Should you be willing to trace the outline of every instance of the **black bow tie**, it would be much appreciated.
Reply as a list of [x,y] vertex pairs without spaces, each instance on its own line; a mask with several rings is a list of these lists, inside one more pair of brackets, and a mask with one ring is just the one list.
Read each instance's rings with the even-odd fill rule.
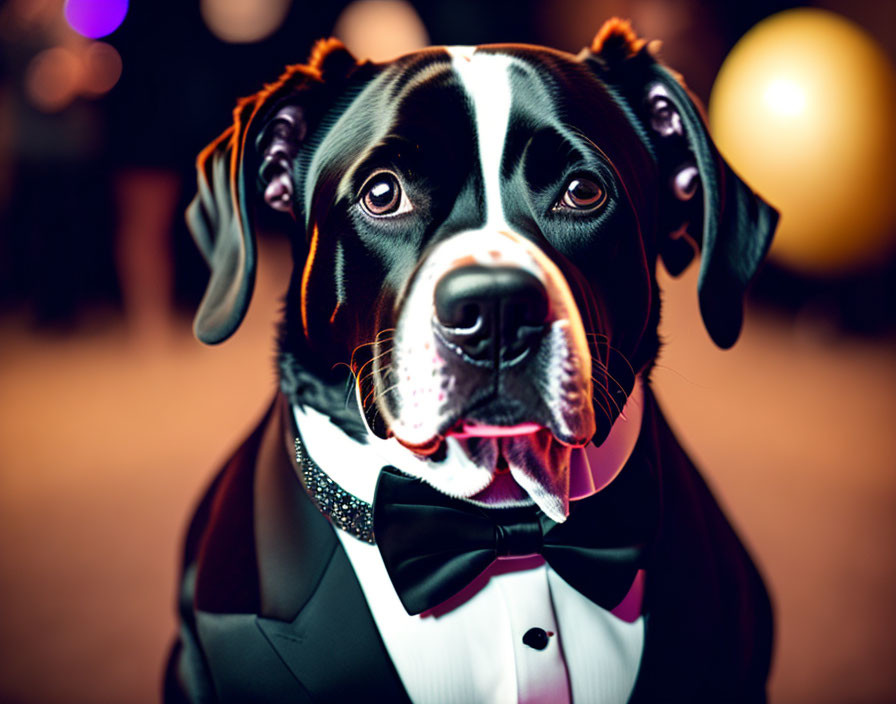
[[499,557],[538,554],[571,586],[604,609],[612,609],[623,600],[644,560],[646,548],[653,534],[657,512],[649,467],[630,461],[612,485],[587,499],[571,502],[569,519],[559,525],[535,507],[504,509],[484,509],[467,502],[448,497],[421,481],[387,466],[380,473],[373,504],[374,535],[388,573],[405,610],[413,616],[436,606],[458,593]]

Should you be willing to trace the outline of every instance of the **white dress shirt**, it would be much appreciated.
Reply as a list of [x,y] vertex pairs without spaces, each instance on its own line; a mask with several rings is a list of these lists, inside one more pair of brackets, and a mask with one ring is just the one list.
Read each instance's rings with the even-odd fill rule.
[[[384,644],[411,700],[417,704],[528,703],[626,703],[634,687],[644,645],[644,624],[640,609],[645,574],[641,571],[624,602],[612,612],[602,609],[570,586],[539,557],[498,559],[478,580],[444,605],[420,615],[408,615],[397,597],[377,548],[337,529],[337,534],[354,569]],[[371,503],[379,471],[386,463],[400,467],[395,441],[372,438],[368,444],[357,443],[313,409],[295,407],[294,415],[306,452],[339,486],[363,500]],[[571,465],[571,500],[585,498],[608,485],[629,458],[640,429],[643,394],[640,380],[605,443],[576,451]],[[536,628],[527,640],[535,646],[524,643],[524,635]]]

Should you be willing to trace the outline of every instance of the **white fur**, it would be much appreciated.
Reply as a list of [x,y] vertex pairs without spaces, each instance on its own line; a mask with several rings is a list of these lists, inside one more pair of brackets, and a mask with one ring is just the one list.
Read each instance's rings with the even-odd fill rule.
[[509,229],[504,219],[500,187],[500,170],[509,120],[512,99],[509,78],[509,68],[513,61],[511,57],[502,55],[475,53],[469,51],[470,47],[452,47],[447,50],[452,56],[452,64],[473,104],[481,167],[485,189],[484,195],[487,215],[484,230]]

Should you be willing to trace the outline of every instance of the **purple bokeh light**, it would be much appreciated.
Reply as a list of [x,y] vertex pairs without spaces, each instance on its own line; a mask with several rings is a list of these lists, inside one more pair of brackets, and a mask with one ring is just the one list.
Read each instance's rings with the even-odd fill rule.
[[64,14],[67,21],[72,28],[83,36],[94,39],[108,35],[117,29],[125,18],[128,8],[128,0],[66,0],[64,8]]

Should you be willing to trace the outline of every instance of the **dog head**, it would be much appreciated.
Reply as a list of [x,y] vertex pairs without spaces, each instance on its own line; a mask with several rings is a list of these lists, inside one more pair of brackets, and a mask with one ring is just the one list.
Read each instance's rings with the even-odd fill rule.
[[741,330],[743,294],[768,247],[778,216],[731,171],[712,143],[699,109],[677,76],[661,64],[623,21],[606,24],[591,47],[574,56],[539,47],[512,45],[427,49],[381,64],[359,63],[335,40],[319,43],[309,64],[291,67],[279,80],[237,105],[233,126],[198,156],[199,192],[188,212],[188,222],[213,274],[195,322],[196,335],[208,344],[224,340],[238,327],[248,305],[255,274],[254,224],[261,211],[278,212],[293,244],[296,267],[286,301],[282,351],[306,379],[340,379],[339,362],[351,367],[358,408],[372,432],[406,448],[412,472],[448,494],[502,507],[533,500],[559,521],[566,514],[570,449],[605,440],[640,375],[647,375],[658,350],[659,295],[654,272],[658,256],[677,275],[700,249],[699,307],[710,335],[722,348],[733,344]]

